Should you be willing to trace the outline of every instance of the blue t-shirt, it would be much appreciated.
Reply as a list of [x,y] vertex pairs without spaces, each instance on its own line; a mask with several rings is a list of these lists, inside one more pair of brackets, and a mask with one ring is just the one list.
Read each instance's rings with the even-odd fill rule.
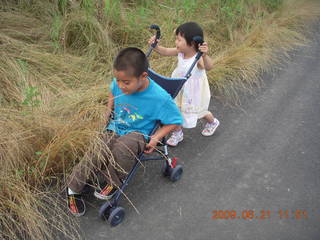
[[134,131],[142,133],[145,137],[147,139],[154,128],[158,119],[163,125],[172,124],[182,125],[183,120],[181,114],[178,108],[170,95],[162,88],[159,85],[149,78],[149,84],[147,88],[140,92],[136,92],[129,95],[125,95],[118,86],[115,77],[111,84],[110,89],[114,97],[114,119],[110,121],[107,129],[114,131],[119,135],[124,135]]

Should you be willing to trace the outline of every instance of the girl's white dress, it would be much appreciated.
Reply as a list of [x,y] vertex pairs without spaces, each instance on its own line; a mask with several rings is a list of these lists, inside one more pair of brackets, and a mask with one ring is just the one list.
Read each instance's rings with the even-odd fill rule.
[[[181,111],[184,121],[182,126],[185,128],[191,128],[196,127],[197,121],[198,119],[203,117],[210,112],[208,112],[208,109],[211,95],[208,81],[205,69],[199,69],[196,64],[191,73],[192,75],[186,82],[178,95],[175,99],[177,104]],[[176,78],[184,77],[187,72],[195,59],[196,55],[188,59],[184,59],[184,55],[182,53],[178,53],[178,64],[176,68],[173,72],[171,77]]]

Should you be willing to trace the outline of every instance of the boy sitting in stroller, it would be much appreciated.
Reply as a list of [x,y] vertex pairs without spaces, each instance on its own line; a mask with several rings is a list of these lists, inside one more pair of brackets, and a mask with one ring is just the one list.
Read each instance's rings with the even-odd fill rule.
[[[86,208],[81,194],[91,174],[103,176],[106,183],[96,189],[94,194],[97,198],[105,200],[111,199],[113,195],[121,185],[123,180],[134,164],[138,155],[143,152],[147,153],[151,153],[164,136],[176,129],[183,121],[179,110],[170,95],[151,79],[148,76],[148,62],[144,53],[140,50],[136,48],[126,48],[120,51],[114,62],[113,69],[115,77],[111,83],[109,97],[107,113],[107,119],[109,119],[110,112],[114,108],[114,119],[110,120],[106,131],[102,136],[102,140],[107,144],[111,151],[115,161],[121,168],[117,167],[108,160],[106,152],[104,161],[99,161],[93,157],[90,162],[82,161],[76,165],[68,179],[67,189],[68,207],[71,213],[76,216],[82,216],[85,212]],[[162,126],[149,136],[152,131],[155,127],[159,120]]]

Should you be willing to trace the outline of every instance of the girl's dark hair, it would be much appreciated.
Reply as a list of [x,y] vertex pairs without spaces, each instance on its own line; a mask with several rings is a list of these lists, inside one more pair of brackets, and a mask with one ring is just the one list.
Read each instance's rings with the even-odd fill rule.
[[131,71],[131,74],[136,77],[140,77],[143,72],[147,72],[149,66],[148,61],[144,53],[140,49],[132,47],[127,47],[129,48],[122,49],[118,54],[114,61],[113,67],[118,71]]
[[190,46],[194,45],[194,46],[197,52],[198,50],[198,44],[195,44],[193,40],[193,37],[198,36],[202,37],[203,40],[203,31],[201,27],[195,22],[186,22],[178,27],[175,32],[176,35],[180,34],[181,36],[185,38],[188,45]]

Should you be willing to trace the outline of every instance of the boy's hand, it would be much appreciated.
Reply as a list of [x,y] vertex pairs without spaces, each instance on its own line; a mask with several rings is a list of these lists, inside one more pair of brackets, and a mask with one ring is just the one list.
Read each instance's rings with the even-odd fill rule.
[[114,117],[114,113],[113,109],[107,108],[106,112],[105,113],[105,123],[108,124]]
[[109,119],[112,113],[114,105],[114,95],[113,97],[112,92],[109,92],[108,98],[108,102],[106,111],[105,116],[106,123],[110,122],[109,121]]
[[207,42],[203,42],[203,43],[201,46],[199,43],[199,51],[203,53],[203,55],[206,55],[207,54],[209,50]]
[[145,147],[144,153],[147,153],[148,154],[153,152],[159,141],[159,139],[153,136],[150,139],[149,143],[147,144],[146,145],[146,149]]
[[156,131],[156,133],[150,137],[150,141],[149,142],[146,146],[144,153],[149,153],[153,152],[157,145],[163,137],[167,135],[178,127],[179,126],[174,124],[170,124],[168,125],[164,125]]
[[106,124],[108,123],[111,115],[111,110],[107,110],[105,114],[105,118]]

